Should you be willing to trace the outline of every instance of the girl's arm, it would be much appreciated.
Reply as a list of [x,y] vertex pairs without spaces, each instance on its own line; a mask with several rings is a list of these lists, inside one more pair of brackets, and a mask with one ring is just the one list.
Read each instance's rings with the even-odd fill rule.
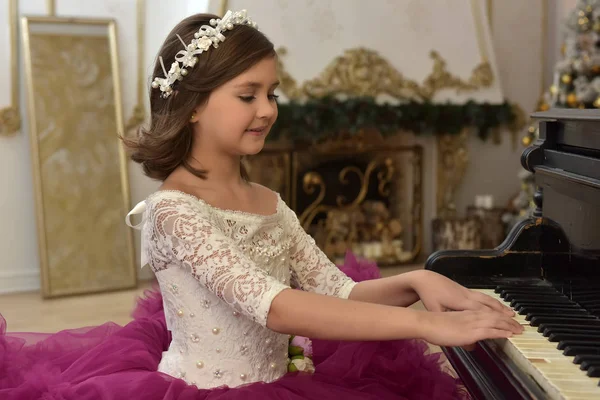
[[440,346],[462,346],[471,344],[483,339],[506,338],[523,331],[521,326],[507,315],[493,311],[431,312],[350,300],[291,289],[282,290],[273,300],[267,319],[267,327],[281,333],[291,333],[312,338],[330,340],[353,340],[362,341],[408,339],[412,338],[421,339]]
[[419,296],[413,288],[418,275],[417,271],[412,271],[389,277],[364,281],[357,283],[350,294],[349,299],[358,301],[374,303],[392,306],[407,307],[419,301]]

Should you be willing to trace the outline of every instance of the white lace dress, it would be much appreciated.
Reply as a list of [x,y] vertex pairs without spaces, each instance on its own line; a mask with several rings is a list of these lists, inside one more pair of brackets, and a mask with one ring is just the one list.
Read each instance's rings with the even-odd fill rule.
[[233,387],[252,382],[272,382],[287,373],[289,336],[273,332],[265,326],[272,299],[284,289],[292,287],[342,298],[347,298],[355,284],[330,261],[301,226],[296,215],[279,196],[276,214],[266,216],[216,208],[193,196],[177,191],[166,190],[155,192],[128,214],[128,225],[133,214],[143,213],[142,223],[133,227],[142,229],[142,266],[149,265],[155,273],[162,292],[167,326],[173,335],[169,350],[164,352],[158,370],[201,388],[212,388],[225,385]]

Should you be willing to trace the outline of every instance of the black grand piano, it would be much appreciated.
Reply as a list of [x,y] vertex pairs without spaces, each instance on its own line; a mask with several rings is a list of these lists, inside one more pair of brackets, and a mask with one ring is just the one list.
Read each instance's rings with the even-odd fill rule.
[[[549,360],[542,355],[533,358],[521,357],[504,353],[496,341],[480,341],[471,352],[461,348],[442,348],[474,399],[503,399],[600,398],[598,383],[600,372],[600,110],[553,109],[531,115],[539,122],[539,139],[523,152],[520,162],[524,168],[534,173],[537,190],[534,197],[536,208],[531,218],[516,225],[498,248],[486,250],[446,250],[433,253],[426,262],[425,268],[442,274],[471,289],[492,291],[528,321],[544,348],[555,350],[558,357],[564,357],[565,362]],[[540,375],[536,365],[550,366],[557,365],[557,374]],[[598,388],[597,396],[592,392]]]

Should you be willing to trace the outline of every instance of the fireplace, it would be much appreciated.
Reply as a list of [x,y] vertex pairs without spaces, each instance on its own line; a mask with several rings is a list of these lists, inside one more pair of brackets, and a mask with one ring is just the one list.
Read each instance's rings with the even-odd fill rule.
[[379,265],[396,265],[414,261],[421,251],[422,243],[422,149],[419,145],[410,146],[390,145],[375,132],[362,132],[356,135],[340,136],[320,143],[308,145],[271,145],[262,153],[246,161],[251,179],[281,193],[285,201],[297,214],[305,230],[314,237],[317,244],[333,262],[341,261],[347,250],[352,250],[356,255],[377,261]]

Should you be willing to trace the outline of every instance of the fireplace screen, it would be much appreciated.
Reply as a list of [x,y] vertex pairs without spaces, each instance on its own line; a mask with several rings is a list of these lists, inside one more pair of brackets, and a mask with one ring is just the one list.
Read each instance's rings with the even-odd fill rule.
[[418,146],[392,146],[383,145],[359,150],[330,151],[312,147],[301,149],[269,149],[246,161],[251,179],[279,192],[288,205],[297,213],[303,226],[332,261],[337,262],[342,260],[347,250],[352,250],[356,255],[377,261],[379,265],[394,265],[412,262],[420,253],[422,241],[422,148]]

